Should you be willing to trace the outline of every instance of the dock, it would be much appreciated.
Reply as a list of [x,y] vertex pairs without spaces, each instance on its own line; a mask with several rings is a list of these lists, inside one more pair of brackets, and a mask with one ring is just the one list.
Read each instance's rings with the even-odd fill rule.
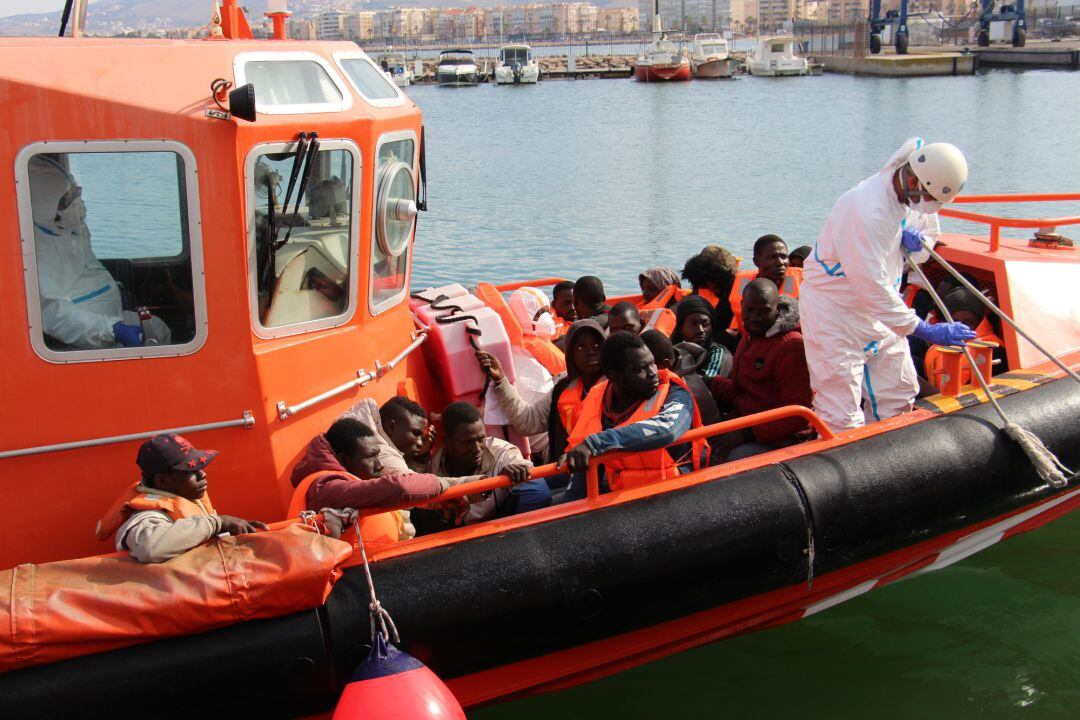
[[825,72],[841,73],[882,77],[911,77],[973,75],[977,66],[976,55],[972,53],[935,51],[931,52],[912,51],[909,55],[898,55],[885,53],[861,57],[818,54],[814,59],[821,64]]
[[1018,48],[1006,45],[972,48],[972,52],[978,57],[979,65],[987,67],[1024,67],[1080,69],[1080,41],[1074,40],[1069,42],[1037,41],[1029,40],[1026,46]]

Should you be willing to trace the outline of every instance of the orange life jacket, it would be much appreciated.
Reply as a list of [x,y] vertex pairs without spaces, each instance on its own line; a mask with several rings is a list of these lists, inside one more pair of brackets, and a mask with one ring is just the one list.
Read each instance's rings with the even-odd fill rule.
[[[734,314],[732,327],[736,328],[741,334],[744,330],[741,309],[741,302],[743,293],[747,285],[758,277],[757,269],[738,273],[730,294],[728,298]],[[783,284],[779,290],[780,294],[798,298],[802,279],[802,269],[789,267],[785,276]]]
[[[624,456],[602,461],[606,469],[608,485],[613,490],[641,486],[657,480],[675,477],[679,474],[678,467],[664,447],[655,450],[630,453]],[[591,390],[581,406],[580,417],[568,439],[567,448],[574,448],[591,435],[603,431],[602,418],[604,394],[608,386],[608,380],[599,381]],[[655,416],[662,408],[673,382],[690,393],[685,382],[676,374],[668,370],[660,369],[660,385],[652,397],[640,403],[628,419],[621,423],[617,427],[633,424]],[[692,400],[693,417],[692,427],[701,427],[701,421],[697,406]],[[695,441],[693,453],[697,458],[700,444]]]
[[714,308],[718,305],[720,297],[710,289],[706,287],[703,287],[698,289],[695,293],[704,299]]
[[174,521],[190,517],[215,515],[216,513],[206,493],[198,502],[175,496],[156,495],[151,492],[137,490],[142,483],[136,482],[124,491],[98,523],[96,529],[96,535],[99,540],[106,541],[113,537],[126,520],[138,512],[149,511],[159,511],[164,513]]
[[566,372],[566,362],[564,353],[548,340],[532,335],[523,335],[523,349],[527,351],[554,377]]
[[[367,548],[375,549],[395,544],[405,537],[404,519],[399,511],[390,511],[361,517],[359,521],[359,531]],[[327,475],[337,475],[360,481],[360,479],[343,471],[323,470],[307,475],[294,489],[288,511],[288,518],[296,518],[305,510],[317,511],[322,508],[308,508],[307,503],[307,492],[315,481]]]
[[669,336],[673,333],[677,322],[677,318],[674,312],[666,308],[655,308],[657,309],[642,310],[640,313],[643,323],[642,332],[652,329],[655,329]]
[[914,308],[914,303],[916,296],[921,288],[910,283],[905,289],[903,295],[903,299],[908,308]]
[[557,402],[558,417],[568,434],[573,430],[580,417],[581,410],[586,394],[582,391],[583,383],[580,377],[576,377],[562,390]]
[[[944,389],[945,379],[941,372],[944,365],[944,352],[939,345],[931,345],[925,354],[924,367],[927,379],[940,389]],[[1003,346],[1003,341],[996,335],[988,318],[984,317],[975,330],[976,340],[990,342]],[[972,375],[970,366],[965,358],[961,361],[960,386],[969,385],[972,381]]]
[[680,301],[688,294],[680,285],[669,285],[650,301],[646,302],[642,301],[637,307],[641,311],[667,308]]

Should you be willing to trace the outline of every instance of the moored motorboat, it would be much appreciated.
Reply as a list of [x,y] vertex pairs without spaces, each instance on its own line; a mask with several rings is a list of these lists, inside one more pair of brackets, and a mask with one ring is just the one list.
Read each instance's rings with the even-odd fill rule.
[[516,84],[534,84],[538,82],[540,74],[539,65],[533,56],[531,47],[524,44],[508,44],[501,47],[494,73],[496,83],[501,85]]
[[476,86],[480,80],[477,66],[471,50],[463,49],[453,49],[440,52],[436,70],[436,80],[438,85],[446,87],[455,87]]
[[[0,291],[11,311],[0,315],[0,341],[9,371],[0,382],[20,421],[0,424],[0,497],[11,512],[0,558],[7,582],[0,590],[0,656],[14,667],[0,675],[0,718],[127,716],[154,706],[156,715],[187,718],[209,707],[299,718],[327,711],[370,643],[368,584],[355,552],[324,603],[169,636],[132,632],[124,647],[41,633],[40,611],[85,616],[92,608],[67,604],[72,595],[32,582],[44,564],[91,561],[106,548],[93,539],[94,522],[131,478],[138,439],[174,428],[221,452],[212,469],[216,505],[246,517],[285,521],[292,494],[288,477],[306,443],[361,400],[407,396],[432,409],[456,398],[476,401],[484,386],[464,325],[481,327],[480,346],[508,358],[515,328],[496,308],[500,291],[551,285],[557,278],[409,294],[423,153],[422,116],[370,59],[349,43],[278,43],[250,40],[234,25],[223,42],[45,38],[0,40],[0,87],[9,99],[0,161],[15,169],[0,185],[9,223],[0,240]],[[799,619],[891,582],[948,565],[1016,533],[1031,530],[1080,505],[1076,478],[1060,490],[1041,480],[978,391],[966,386],[958,394],[927,397],[914,412],[834,436],[808,408],[788,407],[695,430],[700,437],[720,435],[794,415],[807,418],[821,435],[810,442],[604,495],[591,471],[587,499],[369,550],[379,601],[395,618],[405,647],[445,678],[463,705],[472,706],[580,683],[701,644]],[[42,313],[49,235],[30,163],[63,170],[87,190],[89,231],[132,225],[124,210],[134,198],[155,208],[154,224],[116,238],[102,269],[171,332],[155,345],[82,344]],[[1003,220],[965,212],[963,218],[991,225],[990,238],[945,234],[942,255],[959,268],[997,287],[1002,306],[1023,326],[1046,331],[1048,348],[1074,368],[1080,362],[1076,250],[998,237]],[[1010,328],[1002,328],[1010,372],[995,373],[990,386],[1013,421],[1040,436],[1067,466],[1080,464],[1080,391]],[[131,562],[130,576],[81,577],[122,609],[149,581]],[[505,476],[456,486],[441,499],[483,492],[510,482]],[[38,651],[61,640],[77,648],[62,659],[34,664]],[[233,96],[210,89],[224,67],[232,68]],[[131,93],[148,66],[165,81]],[[292,170],[312,192],[287,196]],[[118,185],[116,176],[138,172],[143,183]],[[1031,228],[1078,221],[1028,220]]]
[[690,57],[693,78],[729,78],[733,76],[738,65],[738,61],[729,54],[727,40],[720,35],[715,33],[695,34],[693,47]]
[[634,63],[634,77],[636,81],[649,82],[684,81],[691,79],[691,66],[690,61],[674,42],[670,41],[662,30],[657,0],[653,20],[652,41]]
[[794,76],[809,75],[810,71],[807,59],[798,55],[795,50],[794,38],[790,36],[762,37],[746,59],[746,67],[752,75],[765,77]]
[[403,88],[408,87],[414,82],[414,75],[405,56],[400,53],[387,53],[377,58],[379,64],[397,86]]

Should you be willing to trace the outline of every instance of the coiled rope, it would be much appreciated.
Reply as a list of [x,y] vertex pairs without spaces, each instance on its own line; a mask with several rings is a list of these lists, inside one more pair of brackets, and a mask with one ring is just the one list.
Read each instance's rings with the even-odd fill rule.
[[[961,347],[974,376],[985,393],[988,401],[1002,420],[1005,433],[1012,439],[1017,442],[1028,456],[1040,477],[1054,488],[1062,488],[1068,484],[1068,476],[1074,475],[1045,445],[1037,436],[1011,420],[997,401],[989,387],[980,369],[976,364],[968,346],[964,343]],[[933,258],[966,288],[973,293],[996,314],[1004,320],[1041,352],[1048,357],[1075,379],[1080,382],[1080,377],[1027,335],[1018,325],[929,246],[924,239],[923,244]],[[918,277],[947,322],[954,321],[945,304],[916,262],[907,254],[907,264]]]

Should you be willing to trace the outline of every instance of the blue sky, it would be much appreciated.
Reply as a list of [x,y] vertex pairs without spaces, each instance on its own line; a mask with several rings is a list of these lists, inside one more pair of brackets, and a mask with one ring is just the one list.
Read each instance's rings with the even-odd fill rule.
[[64,7],[64,0],[0,0],[0,17],[29,13],[35,13],[59,11]]

